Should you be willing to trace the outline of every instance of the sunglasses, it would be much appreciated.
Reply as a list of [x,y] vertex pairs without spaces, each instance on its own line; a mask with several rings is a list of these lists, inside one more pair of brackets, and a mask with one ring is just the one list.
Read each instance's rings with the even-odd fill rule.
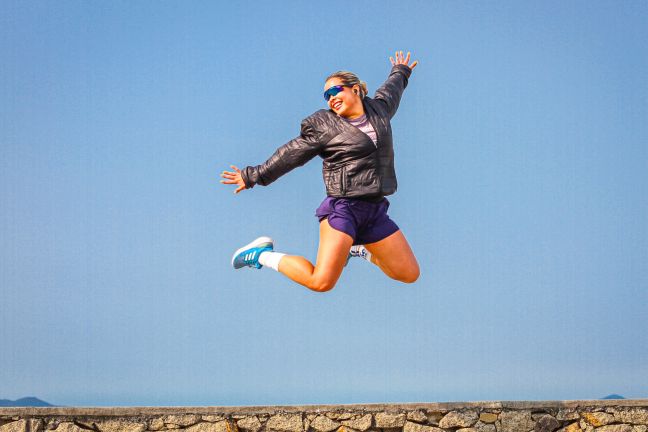
[[324,92],[324,100],[328,102],[330,98],[335,96],[339,93],[343,91],[344,85],[337,85],[331,87]]

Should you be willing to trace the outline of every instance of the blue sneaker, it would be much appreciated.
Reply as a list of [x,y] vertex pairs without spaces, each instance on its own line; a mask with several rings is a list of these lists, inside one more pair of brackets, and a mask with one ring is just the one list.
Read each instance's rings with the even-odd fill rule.
[[263,267],[258,261],[260,254],[265,251],[273,251],[273,241],[270,237],[260,237],[247,245],[237,250],[232,257],[232,265],[236,270],[247,266],[259,269]]

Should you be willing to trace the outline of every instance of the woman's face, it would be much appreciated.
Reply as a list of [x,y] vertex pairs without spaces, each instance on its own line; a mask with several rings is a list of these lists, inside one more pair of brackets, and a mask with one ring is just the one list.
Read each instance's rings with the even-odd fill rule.
[[[356,85],[352,87],[343,87],[343,90],[336,95],[329,98],[328,103],[329,108],[333,110],[338,115],[344,117],[351,117],[357,113],[359,106],[361,111],[361,101],[358,95],[354,94],[354,90],[358,92],[358,86]],[[342,80],[338,78],[332,78],[325,83],[324,90],[325,91],[334,86],[342,85]]]

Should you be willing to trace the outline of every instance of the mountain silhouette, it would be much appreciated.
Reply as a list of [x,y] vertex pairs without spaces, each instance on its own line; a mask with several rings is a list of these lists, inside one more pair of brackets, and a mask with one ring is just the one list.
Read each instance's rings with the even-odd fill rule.
[[55,406],[50,404],[35,397],[23,397],[25,398],[18,399],[14,401],[5,399],[0,399],[0,407],[50,407]]
[[609,395],[602,398],[603,399],[626,399],[622,396],[617,394],[611,394]]

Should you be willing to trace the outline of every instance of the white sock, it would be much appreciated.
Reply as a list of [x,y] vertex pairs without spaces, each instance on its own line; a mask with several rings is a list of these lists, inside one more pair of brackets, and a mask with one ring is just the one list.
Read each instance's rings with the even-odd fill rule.
[[287,254],[282,253],[265,251],[260,254],[258,260],[261,265],[266,266],[275,270],[277,272],[281,258]]
[[362,245],[355,245],[357,246],[352,246],[350,251],[353,257],[354,256],[360,257],[370,262],[371,262],[371,260],[372,254]]

